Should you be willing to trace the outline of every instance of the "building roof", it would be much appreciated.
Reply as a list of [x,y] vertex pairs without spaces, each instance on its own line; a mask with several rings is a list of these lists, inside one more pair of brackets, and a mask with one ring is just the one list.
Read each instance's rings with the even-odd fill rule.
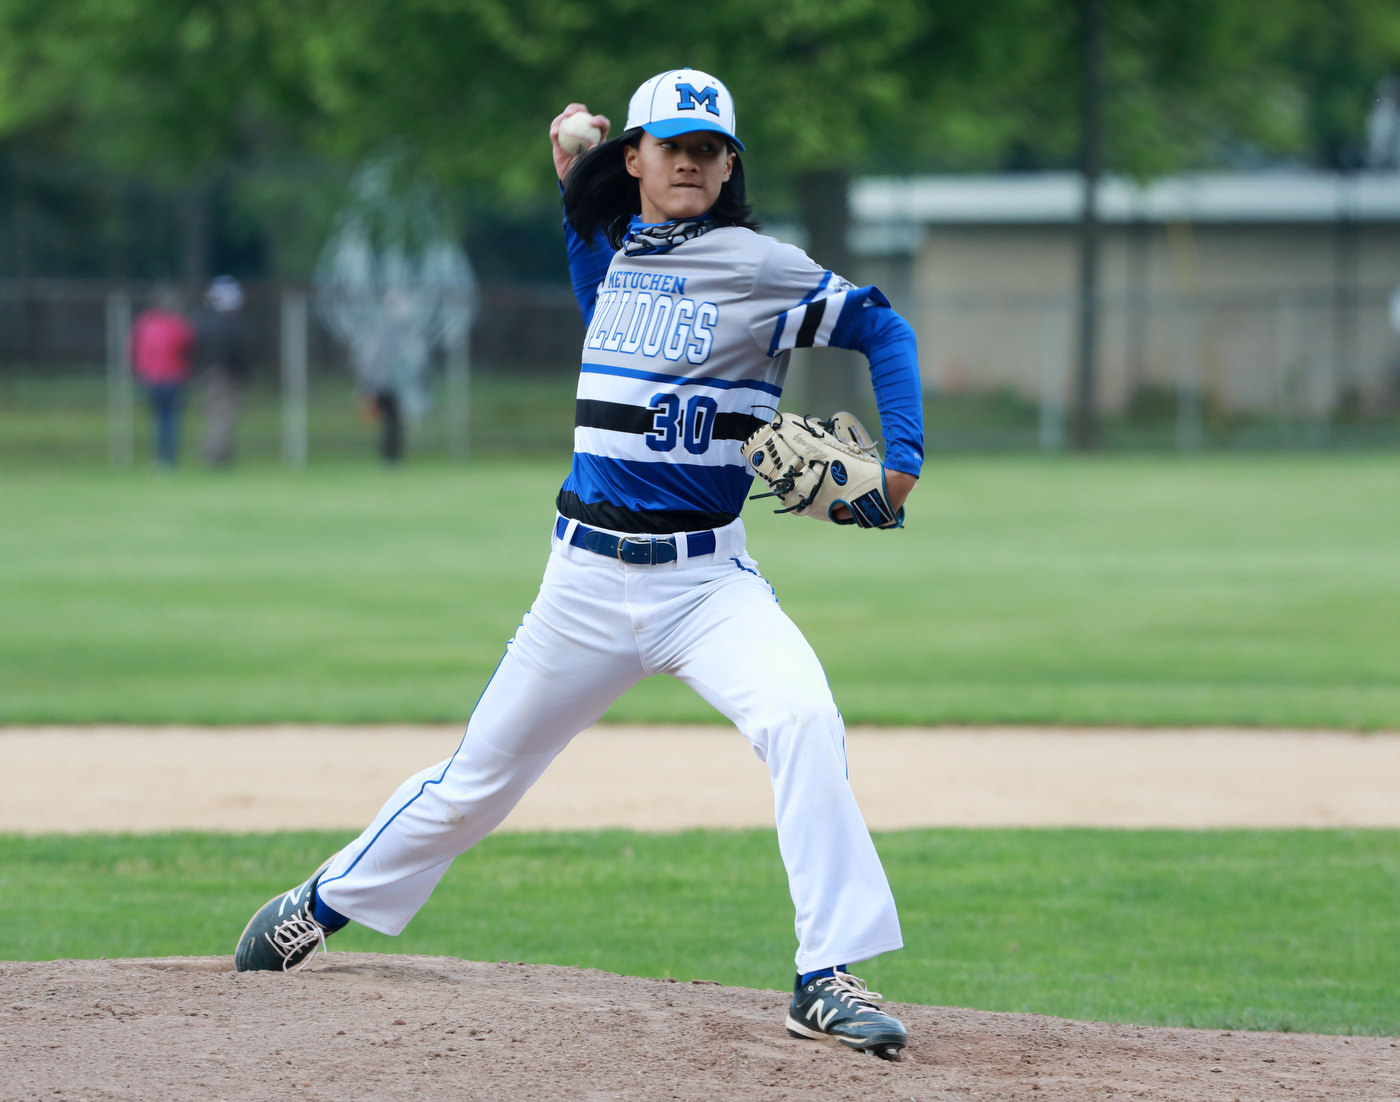
[[[1346,216],[1365,221],[1400,221],[1400,172],[1364,172],[1346,175],[1296,170],[1272,170],[1248,173],[1198,173],[1166,178],[1141,186],[1126,178],[1106,177],[1099,183],[1098,210],[1104,222],[1152,221],[1329,223]],[[852,218],[863,227],[939,224],[1058,224],[1078,220],[1083,205],[1082,182],[1077,173],[1061,173],[862,178],[851,183]]]

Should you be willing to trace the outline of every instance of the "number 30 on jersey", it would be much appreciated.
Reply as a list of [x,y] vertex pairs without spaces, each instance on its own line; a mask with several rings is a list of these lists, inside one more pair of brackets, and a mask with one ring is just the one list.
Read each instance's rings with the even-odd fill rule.
[[670,452],[676,447],[678,439],[688,453],[699,455],[707,450],[711,440],[718,407],[715,399],[705,395],[694,395],[685,404],[683,414],[680,396],[672,392],[659,392],[652,397],[648,410],[653,416],[653,428],[645,436],[647,446],[653,451]]

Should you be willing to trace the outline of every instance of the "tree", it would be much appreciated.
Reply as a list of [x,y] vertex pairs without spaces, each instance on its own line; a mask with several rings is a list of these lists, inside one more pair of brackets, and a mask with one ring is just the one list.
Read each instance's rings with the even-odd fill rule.
[[[315,187],[335,196],[351,165],[392,145],[410,150],[443,185],[469,187],[508,199],[538,195],[550,185],[544,126],[569,97],[621,116],[631,90],[653,70],[680,62],[718,73],[735,91],[751,171],[767,195],[800,211],[820,260],[840,268],[847,224],[842,183],[852,169],[994,168],[1014,156],[1033,164],[1070,164],[1077,146],[1076,0],[738,0],[663,6],[644,0],[52,0],[0,0],[0,136],[35,135],[113,171],[153,178],[189,197],[193,237],[200,199],[230,164],[240,167],[241,202],[280,223],[279,242],[295,238],[327,213],[307,217],[309,194],[304,165],[322,163]],[[1250,0],[1105,0],[1105,167],[1146,177],[1188,164],[1206,163],[1244,142],[1264,150],[1305,150],[1310,134],[1332,147],[1363,126],[1365,99],[1380,72],[1400,66],[1397,0],[1283,0],[1265,12]]]
[[0,13],[0,134],[41,135],[51,144],[110,173],[159,184],[179,205],[184,231],[183,274],[188,280],[206,277],[209,195],[224,167],[255,155],[267,118],[302,116],[308,106],[294,82],[281,81],[277,67],[263,64],[277,49],[267,13],[276,7],[265,0],[199,2],[195,0],[72,0],[53,5],[42,0],[3,0]]

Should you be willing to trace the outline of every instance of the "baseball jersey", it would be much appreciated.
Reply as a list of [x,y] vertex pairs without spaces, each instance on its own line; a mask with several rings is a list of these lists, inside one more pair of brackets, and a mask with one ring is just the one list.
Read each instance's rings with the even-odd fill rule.
[[[740,513],[753,477],[739,450],[742,442],[777,413],[792,348],[842,344],[838,337],[861,331],[862,312],[889,304],[875,287],[858,287],[816,264],[801,250],[743,227],[714,228],[663,252],[616,253],[595,285],[600,258],[590,261],[571,239],[571,267],[587,326],[578,388],[572,467],[557,499],[560,513],[590,525],[620,531],[661,533],[706,528],[729,523]],[[886,438],[916,475],[922,456],[922,421],[916,358],[902,349],[894,369],[875,381]]]

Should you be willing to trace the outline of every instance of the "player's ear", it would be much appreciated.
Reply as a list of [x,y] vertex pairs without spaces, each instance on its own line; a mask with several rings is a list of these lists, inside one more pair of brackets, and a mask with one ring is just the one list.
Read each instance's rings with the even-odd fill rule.
[[623,148],[625,168],[630,176],[640,179],[641,175],[639,164],[639,152],[638,147],[628,143]]
[[726,158],[726,167],[722,178],[722,182],[726,182],[731,178],[737,156],[737,154],[731,149]]

